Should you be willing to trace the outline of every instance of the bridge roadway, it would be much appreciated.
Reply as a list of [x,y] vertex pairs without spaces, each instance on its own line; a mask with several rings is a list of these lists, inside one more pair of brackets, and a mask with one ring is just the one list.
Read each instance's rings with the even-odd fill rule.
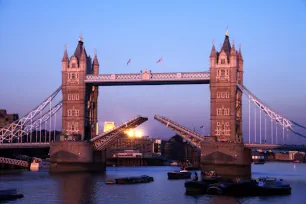
[[[265,144],[249,143],[245,143],[245,146],[251,149],[255,149],[272,150],[282,150],[301,151],[306,151],[306,145],[296,145],[276,144]],[[14,149],[33,148],[46,148],[50,147],[50,143],[48,142],[45,142],[41,143],[1,143],[0,145],[0,149]]]

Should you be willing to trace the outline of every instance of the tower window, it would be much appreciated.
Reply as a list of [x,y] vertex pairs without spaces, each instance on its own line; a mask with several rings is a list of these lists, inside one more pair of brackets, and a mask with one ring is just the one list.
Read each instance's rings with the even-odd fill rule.
[[220,115],[222,115],[222,109],[220,108],[217,109],[217,113],[218,117]]
[[217,98],[220,98],[220,92],[217,92]]
[[68,100],[79,100],[79,94],[68,94]]
[[224,115],[229,115],[229,111],[230,113],[229,108],[225,108],[227,109],[224,109]]
[[221,70],[221,77],[225,77],[225,70]]
[[221,59],[221,64],[225,64],[225,59]]
[[229,76],[229,70],[227,68],[225,71],[225,75],[228,76]]
[[77,73],[69,73],[68,76],[69,79],[71,80],[79,78],[79,74]]
[[229,92],[226,92],[226,98],[229,98]]
[[225,93],[223,91],[221,94],[221,98],[225,98]]
[[72,63],[71,67],[74,68],[76,68],[76,64],[74,63]]

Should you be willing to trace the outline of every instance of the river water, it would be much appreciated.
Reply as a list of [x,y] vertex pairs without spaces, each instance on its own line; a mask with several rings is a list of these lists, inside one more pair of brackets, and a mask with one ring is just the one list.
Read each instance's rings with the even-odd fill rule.
[[[7,202],[17,204],[21,203],[30,204],[43,204],[52,203],[75,204],[79,203],[90,204],[98,203],[117,204],[182,204],[186,203],[191,204],[204,204],[208,203],[219,204],[234,204],[238,203],[249,204],[264,204],[268,203],[287,204],[306,204],[306,164],[282,163],[271,162],[263,165],[252,165],[253,177],[266,176],[281,177],[290,183],[292,187],[292,195],[287,196],[273,197],[233,198],[229,197],[211,196],[202,195],[200,196],[189,196],[185,194],[184,180],[167,180],[167,171],[178,170],[178,167],[165,166],[161,167],[108,167],[105,174],[94,174],[82,173],[49,175],[47,169],[36,172],[24,171],[11,172],[0,175],[0,189],[7,188],[17,188],[20,193],[24,194],[24,198]],[[155,180],[152,183],[131,185],[105,185],[106,180],[118,177],[133,176],[139,175],[146,175],[153,176]]]

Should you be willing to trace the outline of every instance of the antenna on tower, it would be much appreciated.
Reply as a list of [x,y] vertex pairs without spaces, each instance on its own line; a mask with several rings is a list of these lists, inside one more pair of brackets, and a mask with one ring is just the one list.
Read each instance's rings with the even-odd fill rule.
[[79,41],[83,42],[82,32],[81,34],[80,32]]

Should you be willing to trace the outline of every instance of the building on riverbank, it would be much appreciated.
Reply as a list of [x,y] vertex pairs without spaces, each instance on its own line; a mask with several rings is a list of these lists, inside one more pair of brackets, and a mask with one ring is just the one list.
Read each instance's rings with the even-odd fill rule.
[[19,118],[19,115],[14,113],[15,114],[8,114],[6,110],[4,109],[0,109],[0,128],[2,128],[10,124],[16,120],[20,119]]

